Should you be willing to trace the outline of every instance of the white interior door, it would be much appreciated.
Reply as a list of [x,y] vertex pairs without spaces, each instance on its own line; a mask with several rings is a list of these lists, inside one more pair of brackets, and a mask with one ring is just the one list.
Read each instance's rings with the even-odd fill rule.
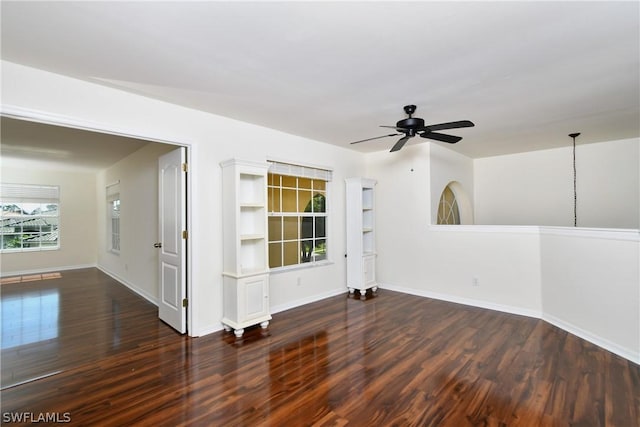
[[187,311],[186,296],[186,229],[186,166],[186,148],[180,148],[159,157],[159,240],[155,245],[159,250],[159,288],[159,318],[182,334],[187,330],[186,315]]

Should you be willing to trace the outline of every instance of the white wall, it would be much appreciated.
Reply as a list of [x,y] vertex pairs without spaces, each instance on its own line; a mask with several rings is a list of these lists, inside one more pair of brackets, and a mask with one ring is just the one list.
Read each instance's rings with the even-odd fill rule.
[[[98,212],[98,242],[97,249],[98,267],[125,284],[149,300],[157,304],[158,298],[158,250],[152,246],[158,239],[158,156],[178,148],[167,144],[150,143],[107,169],[98,173],[96,189]],[[109,242],[106,232],[108,230],[107,217],[106,186],[119,181],[121,208],[120,241],[121,245],[119,255],[109,251]]]
[[[438,195],[430,192],[433,162],[441,164],[443,159],[453,159],[459,162],[454,168],[460,167],[460,163],[470,166],[470,162],[455,155],[446,155],[437,148],[432,163],[431,158],[435,144],[422,144],[408,147],[396,153],[381,152],[368,154],[366,176],[377,180],[376,195],[377,253],[378,279],[386,288],[453,301],[528,315],[539,316],[541,308],[539,254],[539,238],[527,228],[506,232],[498,228],[489,229],[431,226],[430,219],[437,206],[432,204],[432,198],[439,198],[440,187],[456,177],[449,172],[444,173],[438,184]],[[468,182],[470,172],[466,171],[457,181]],[[473,286],[473,278],[478,278],[479,286]]]
[[[567,226],[573,226],[574,217],[573,206],[573,186],[572,147],[476,159],[474,163],[475,207],[475,224],[481,224]],[[576,147],[577,181],[577,199],[578,227],[640,229],[640,180],[639,151],[640,139],[632,139],[582,145]]]
[[593,144],[579,145],[576,150],[578,207],[578,227],[613,228],[640,229],[640,138]]
[[[230,158],[253,160],[264,160],[272,156],[284,160],[330,166],[334,171],[334,184],[328,201],[331,212],[329,231],[330,258],[334,263],[325,267],[274,274],[271,279],[271,305],[275,311],[346,290],[344,222],[344,177],[362,175],[362,155],[353,151],[264,128],[70,78],[3,61],[2,66],[2,100],[4,113],[30,116],[59,123],[104,130],[147,139],[185,144],[190,145],[191,159],[191,223],[190,236],[191,256],[190,335],[200,335],[221,329],[222,307],[222,274],[221,170],[219,163]],[[298,288],[297,277],[301,278]]]
[[541,264],[544,319],[560,327],[640,364],[640,284],[639,263],[640,257],[638,233],[629,231],[543,228],[541,236]]
[[95,266],[96,262],[95,248],[97,239],[96,230],[95,173],[83,171],[63,171],[46,164],[20,161],[4,158],[2,162],[2,182],[29,184],[60,185],[60,249],[34,252],[6,253],[1,255],[1,272],[2,276],[52,270]]

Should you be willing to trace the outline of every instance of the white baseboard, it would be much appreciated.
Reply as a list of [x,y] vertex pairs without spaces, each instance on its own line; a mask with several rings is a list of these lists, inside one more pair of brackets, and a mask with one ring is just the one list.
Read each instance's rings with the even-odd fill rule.
[[122,284],[134,292],[147,300],[157,306],[158,306],[158,302],[157,298],[151,295],[147,292],[141,289],[132,283],[118,276],[117,274],[113,273],[101,266],[96,266],[96,268]]
[[505,305],[479,300],[461,297],[453,295],[437,293],[428,291],[402,287],[389,284],[380,284],[380,288],[423,297],[461,304],[481,308],[529,317],[540,319],[542,314],[540,311],[518,307]]
[[53,267],[38,269],[24,270],[22,271],[0,272],[0,277],[8,277],[30,275],[48,273],[89,268],[93,268],[97,267],[96,264],[87,264],[83,265],[75,265],[69,266]]
[[595,345],[633,362],[640,365],[640,354],[619,345],[597,335],[591,333],[559,318],[546,313],[544,313],[542,319],[543,320],[578,337],[590,342]]
[[206,327],[199,329],[195,331],[189,331],[189,336],[194,337],[200,337],[217,332],[223,330],[223,328],[222,323],[218,323],[218,324],[206,326]]

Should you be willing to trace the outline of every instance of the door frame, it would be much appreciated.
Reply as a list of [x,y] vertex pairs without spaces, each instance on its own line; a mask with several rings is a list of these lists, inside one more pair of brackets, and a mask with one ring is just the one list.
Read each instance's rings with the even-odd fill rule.
[[[163,139],[149,135],[122,130],[108,124],[100,124],[68,116],[64,116],[25,108],[7,105],[1,105],[0,116],[9,118],[62,127],[72,128],[97,133],[133,138],[156,143],[161,143],[177,147],[184,147],[186,151],[186,157],[189,169],[189,176],[192,172],[194,155],[193,156],[194,147],[190,144],[171,140]],[[186,242],[186,291],[189,301],[187,309],[186,330],[187,336],[194,336],[193,317],[193,307],[192,270],[192,238],[193,234],[192,225],[192,210],[193,198],[192,185],[193,179],[189,177],[186,183],[186,227],[189,233],[189,237]]]

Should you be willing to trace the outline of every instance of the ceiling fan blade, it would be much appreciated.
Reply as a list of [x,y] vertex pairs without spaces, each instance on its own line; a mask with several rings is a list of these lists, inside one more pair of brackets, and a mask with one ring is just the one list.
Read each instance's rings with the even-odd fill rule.
[[475,126],[474,123],[468,120],[459,121],[437,124],[425,126],[425,130],[426,129],[433,131],[451,129],[469,127]]
[[396,144],[391,148],[390,152],[394,152],[400,150],[411,137],[411,136],[406,135],[408,136],[405,136],[396,142]]
[[373,140],[382,138],[394,136],[399,135],[398,133],[394,133],[394,134],[385,135],[377,137],[370,138],[352,142],[349,144],[355,144],[359,143]]
[[456,143],[462,139],[462,137],[438,133],[430,132],[426,132],[419,135],[422,136],[420,137],[432,139],[452,144]]
[[380,125],[380,127],[389,128],[394,129],[399,132],[405,132],[406,130],[405,128],[401,128],[396,126],[392,126]]

